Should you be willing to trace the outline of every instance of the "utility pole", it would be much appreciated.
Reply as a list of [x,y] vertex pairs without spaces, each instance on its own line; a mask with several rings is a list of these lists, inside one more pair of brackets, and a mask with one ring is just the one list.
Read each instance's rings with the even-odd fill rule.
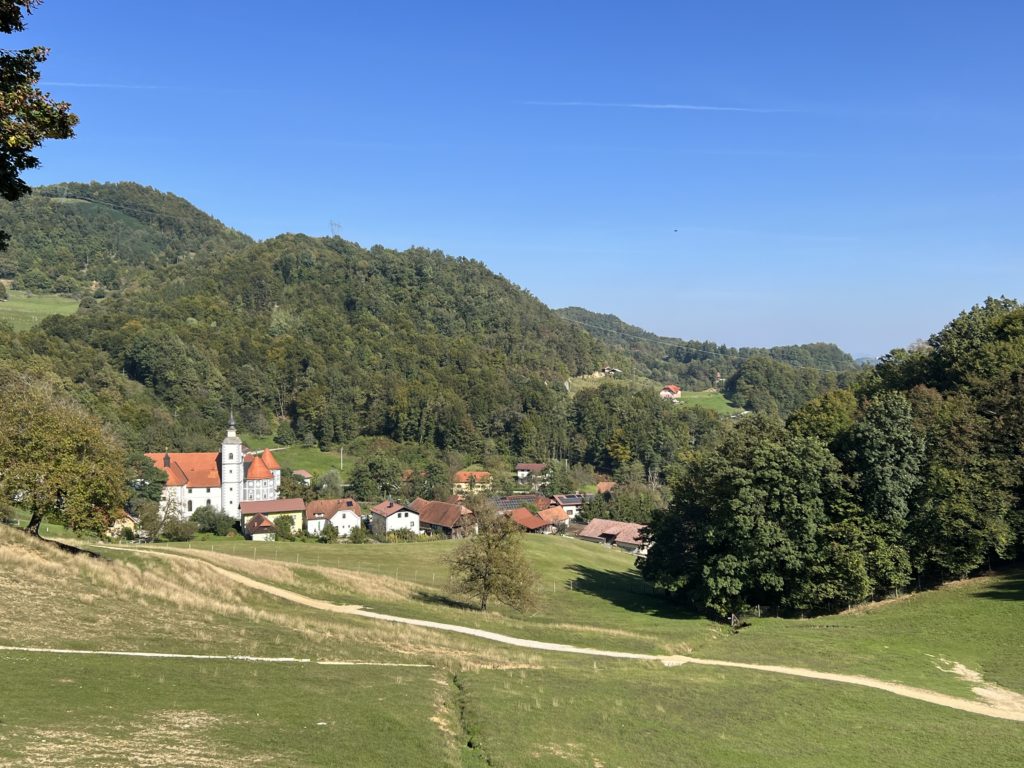
[[332,237],[336,237],[340,236],[341,232],[341,224],[331,219],[329,222]]
[[340,470],[343,474],[344,464],[344,449],[342,445],[339,449]]

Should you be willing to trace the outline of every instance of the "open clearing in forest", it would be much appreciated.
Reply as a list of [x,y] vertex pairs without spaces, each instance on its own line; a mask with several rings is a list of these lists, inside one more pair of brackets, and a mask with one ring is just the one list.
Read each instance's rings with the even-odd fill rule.
[[67,315],[72,314],[77,310],[79,303],[77,299],[51,294],[32,294],[17,290],[8,290],[8,299],[0,302],[0,319],[9,323],[18,331],[29,329],[47,316],[55,314]]
[[633,575],[631,560],[580,542],[536,537],[527,550],[544,577],[606,571],[614,581],[591,583],[589,590],[559,590],[533,618],[466,610],[430,592],[422,575],[396,577],[302,561],[317,548],[364,566],[374,557],[389,567],[411,558],[425,568],[446,549],[432,545],[280,545],[278,561],[191,550],[191,558],[149,557],[133,550],[106,561],[67,556],[0,527],[0,644],[10,646],[430,664],[425,669],[51,654],[0,649],[0,765],[192,764],[345,765],[640,766],[689,765],[843,766],[1015,765],[1024,746],[1024,726],[857,686],[810,680],[746,668],[578,655],[507,646],[478,637],[318,610],[221,578],[214,565],[310,598],[401,616],[475,626],[527,639],[548,639],[565,612],[588,619],[588,631],[571,629],[599,649],[647,644],[655,655],[672,655],[664,646],[690,646],[688,657],[862,674],[978,702],[973,689],[995,681],[1011,691],[1019,669],[1007,648],[1019,648],[1022,585],[1019,573],[987,578],[840,616],[811,620],[762,619],[736,635],[702,619],[674,613],[654,594],[606,589]]

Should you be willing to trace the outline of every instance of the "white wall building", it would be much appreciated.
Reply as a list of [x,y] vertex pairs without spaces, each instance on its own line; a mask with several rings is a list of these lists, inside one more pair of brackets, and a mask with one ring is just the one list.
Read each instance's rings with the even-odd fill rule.
[[268,449],[258,453],[246,452],[237,434],[235,422],[232,415],[219,452],[171,453],[146,453],[155,466],[166,473],[167,481],[161,497],[161,509],[165,511],[171,505],[184,517],[190,517],[195,510],[208,505],[239,520],[241,501],[278,499],[281,479],[281,467]]

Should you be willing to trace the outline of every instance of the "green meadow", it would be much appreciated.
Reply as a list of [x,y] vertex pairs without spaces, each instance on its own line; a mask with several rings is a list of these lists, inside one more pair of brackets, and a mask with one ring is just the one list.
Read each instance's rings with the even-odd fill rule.
[[1012,692],[1024,690],[1019,634],[1024,614],[1024,573],[1007,572],[826,617],[803,619],[754,618],[740,633],[682,611],[641,583],[628,554],[562,537],[527,537],[526,545],[544,595],[537,613],[524,617],[501,608],[481,615],[448,593],[443,560],[452,542],[367,545],[214,541],[191,545],[95,549],[101,558],[67,555],[0,525],[0,645],[211,655],[228,654],[358,662],[337,667],[287,662],[51,655],[0,650],[0,765],[67,765],[482,766],[844,766],[1018,765],[1024,745],[1024,724],[967,713],[854,686],[747,670],[570,655],[511,647],[480,638],[315,610],[224,579],[210,564],[320,600],[584,646],[802,666],[822,671],[853,672],[974,699],[974,684],[949,671],[955,662]]
[[8,289],[8,299],[0,302],[0,320],[8,322],[18,331],[30,328],[49,315],[58,314],[67,315],[72,314],[77,310],[79,302],[75,299],[51,294],[40,294],[30,295],[23,291]]

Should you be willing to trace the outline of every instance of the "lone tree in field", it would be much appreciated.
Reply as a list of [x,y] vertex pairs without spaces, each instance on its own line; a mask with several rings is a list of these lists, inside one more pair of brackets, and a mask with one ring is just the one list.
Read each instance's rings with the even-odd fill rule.
[[8,368],[0,368],[0,494],[4,500],[22,507],[32,515],[26,530],[37,537],[44,517],[73,530],[104,533],[127,500],[128,488],[125,455],[115,439],[105,431],[101,423],[78,405],[60,399],[46,382],[34,381]]
[[[71,137],[78,119],[70,110],[69,103],[53,100],[50,95],[37,87],[40,77],[37,66],[46,60],[48,52],[43,46],[20,50],[0,49],[0,196],[9,201],[13,201],[30,192],[30,188],[21,178],[22,172],[37,167],[40,161],[30,153],[47,139],[65,139]],[[40,4],[41,0],[0,0],[0,33],[8,34],[24,30],[24,17]],[[0,231],[0,251],[6,247],[7,233]]]
[[455,591],[479,600],[480,610],[486,610],[491,597],[521,612],[529,610],[535,603],[537,577],[524,556],[521,532],[513,521],[489,509],[478,513],[479,531],[478,535],[464,539],[447,559]]

